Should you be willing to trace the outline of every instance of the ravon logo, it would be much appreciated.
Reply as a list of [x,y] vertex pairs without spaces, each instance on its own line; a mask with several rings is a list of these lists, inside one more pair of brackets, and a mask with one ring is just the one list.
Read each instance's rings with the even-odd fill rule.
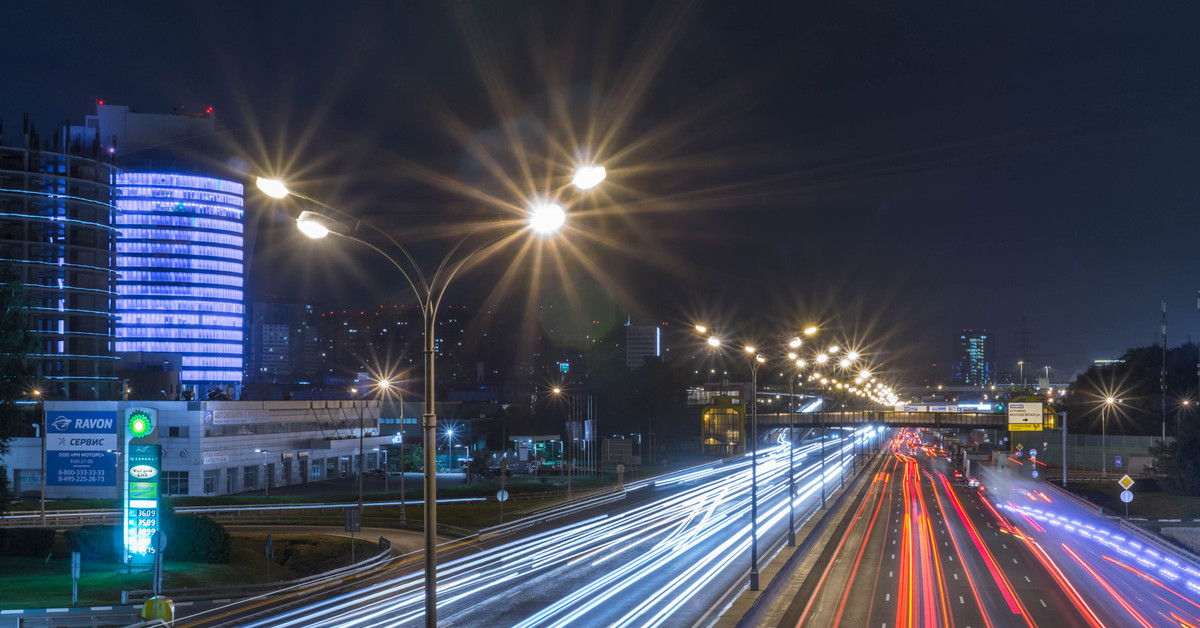
[[59,431],[65,431],[71,426],[72,420],[64,416],[59,416],[52,424],[55,429]]
[[148,465],[138,465],[130,468],[129,473],[132,477],[139,479],[149,479],[154,477],[158,472],[158,470],[152,466]]

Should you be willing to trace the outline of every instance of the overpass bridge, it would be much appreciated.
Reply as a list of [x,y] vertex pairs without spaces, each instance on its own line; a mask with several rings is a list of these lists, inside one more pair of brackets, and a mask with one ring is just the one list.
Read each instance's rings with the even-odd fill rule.
[[[910,412],[887,410],[866,410],[864,411],[835,411],[804,413],[795,413],[791,424],[797,427],[843,426],[848,425],[885,425],[891,427],[945,428],[972,429],[1007,429],[1007,414],[991,412]],[[789,425],[789,413],[764,413],[760,411],[758,415],[759,428],[784,427]]]

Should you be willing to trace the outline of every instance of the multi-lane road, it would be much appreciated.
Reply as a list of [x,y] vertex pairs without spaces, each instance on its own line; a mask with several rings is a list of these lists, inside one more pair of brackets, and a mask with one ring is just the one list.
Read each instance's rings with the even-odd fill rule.
[[[693,625],[715,617],[732,595],[744,588],[749,567],[751,471],[749,457],[689,469],[627,486],[622,493],[583,500],[541,519],[554,521],[534,532],[520,522],[484,532],[471,554],[442,560],[438,576],[438,624],[445,626],[624,626]],[[420,624],[423,616],[423,573],[405,565],[375,578],[370,584],[343,592],[291,593],[182,618],[178,626],[396,626]],[[794,502],[800,522],[820,509],[821,476],[832,493],[853,464],[854,438],[826,442],[822,466],[820,442],[797,444],[795,456],[796,493]],[[758,539],[763,561],[782,543],[788,523],[788,446],[782,442],[760,449],[758,472]],[[856,437],[860,451],[872,430],[859,430]]]
[[979,468],[980,488],[956,481],[949,462],[911,430],[893,441],[889,458],[873,479],[865,498],[842,524],[845,533],[826,549],[819,568],[811,572],[780,625],[793,626],[871,626],[880,627],[937,626],[989,627],[1026,626],[1199,626],[1200,572],[1180,558],[1152,547],[1086,507],[1016,469]]

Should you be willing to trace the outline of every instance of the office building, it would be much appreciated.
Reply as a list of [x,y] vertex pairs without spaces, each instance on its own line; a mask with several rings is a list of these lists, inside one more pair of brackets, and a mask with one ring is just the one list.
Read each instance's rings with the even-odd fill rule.
[[641,367],[647,358],[658,358],[662,356],[662,329],[656,325],[634,325],[627,323],[625,327],[626,331],[626,366],[631,369]]
[[82,143],[93,141],[113,157],[120,170],[114,176],[116,219],[116,352],[178,353],[181,357],[180,381],[185,396],[201,398],[215,390],[234,397],[243,379],[244,331],[244,236],[243,185],[221,174],[216,128],[211,109],[200,113],[145,114],[127,107],[99,104],[96,115],[87,117],[84,127],[71,127],[72,138]]
[[964,329],[956,335],[954,343],[953,382],[957,384],[970,385],[983,385],[995,383],[995,372],[994,337],[985,330]]
[[43,141],[26,118],[21,136],[10,146],[0,128],[0,265],[15,267],[25,292],[28,331],[32,338],[32,351],[27,355],[36,383],[45,397],[59,399],[115,399],[120,387],[115,376],[114,331],[115,270],[113,257],[114,211],[110,203],[113,168],[95,142],[79,142],[57,133],[52,141]]

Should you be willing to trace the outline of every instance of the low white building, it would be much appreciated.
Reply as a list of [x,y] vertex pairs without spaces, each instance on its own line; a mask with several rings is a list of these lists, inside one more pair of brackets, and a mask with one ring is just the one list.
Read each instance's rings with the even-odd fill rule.
[[44,477],[47,499],[121,497],[116,481],[128,438],[128,427],[123,425],[127,408],[151,408],[158,411],[157,439],[163,450],[161,488],[163,495],[224,495],[354,475],[359,467],[360,429],[366,470],[381,467],[375,450],[391,443],[391,435],[380,436],[380,402],[371,400],[308,401],[45,401],[42,437],[14,439],[11,453],[0,461],[6,467],[14,494],[35,495],[41,491]]

